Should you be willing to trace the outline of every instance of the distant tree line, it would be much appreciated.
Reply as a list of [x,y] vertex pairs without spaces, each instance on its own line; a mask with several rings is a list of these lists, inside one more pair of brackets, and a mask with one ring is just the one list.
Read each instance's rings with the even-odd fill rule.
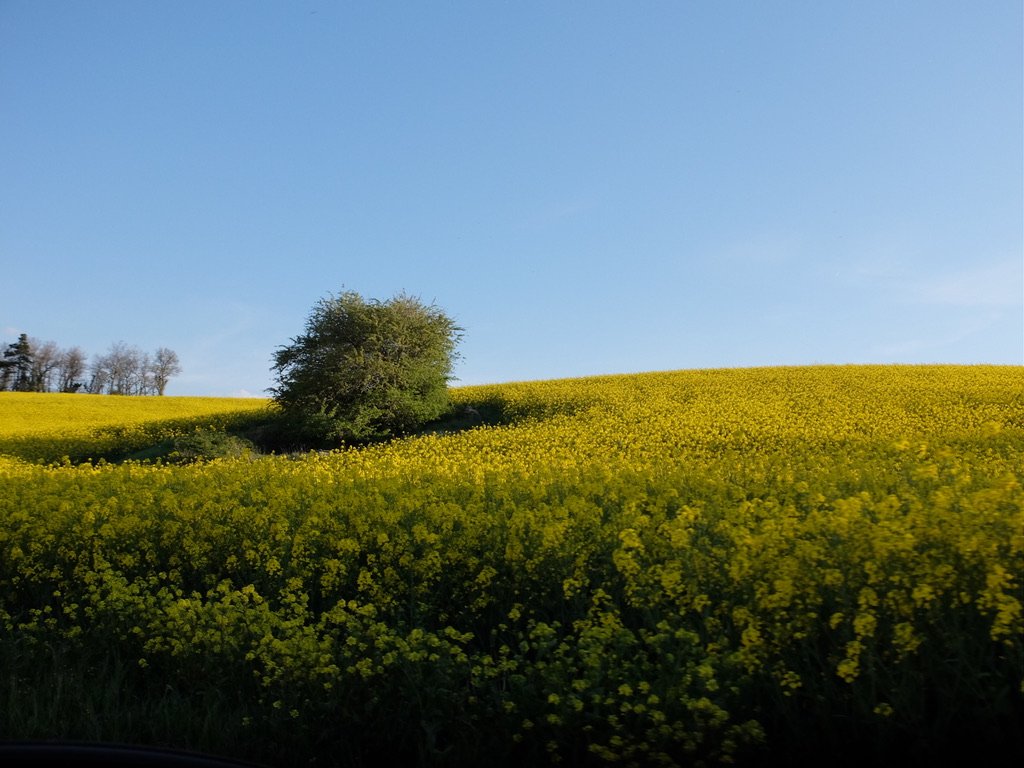
[[16,342],[9,344],[0,359],[0,391],[47,392],[82,392],[95,394],[144,395],[163,395],[170,379],[181,373],[179,360],[175,351],[162,347],[151,355],[123,342],[114,343],[105,354],[97,355],[88,361],[85,353],[78,347],[62,349],[53,341],[40,342],[21,333]]

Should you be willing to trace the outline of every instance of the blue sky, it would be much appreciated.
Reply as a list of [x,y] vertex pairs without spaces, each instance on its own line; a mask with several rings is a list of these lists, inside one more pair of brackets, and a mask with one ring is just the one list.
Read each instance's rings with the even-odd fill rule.
[[274,350],[299,334],[314,303],[346,289],[383,300],[403,290],[441,307],[466,329],[455,374],[465,384],[673,369],[828,363],[1024,363],[1024,25],[1020,0],[968,2],[458,2],[68,2],[1,0],[0,10],[0,342],[11,343],[19,332],[98,355],[120,340],[149,352],[163,345],[176,350],[184,368],[168,395],[264,395]]

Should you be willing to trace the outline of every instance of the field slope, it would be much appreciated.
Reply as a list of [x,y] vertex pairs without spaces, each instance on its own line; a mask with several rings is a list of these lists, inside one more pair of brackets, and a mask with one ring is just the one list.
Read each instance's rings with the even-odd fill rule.
[[[956,759],[1012,765],[1024,758],[1024,369],[1007,366],[824,366],[672,372],[458,388],[457,404],[501,416],[497,424],[327,453],[220,460],[184,466],[145,463],[48,465],[0,455],[0,666],[9,674],[0,699],[0,737],[90,739],[187,747],[279,765],[447,765],[940,764]],[[33,435],[36,448],[64,439],[68,424]],[[83,430],[109,449],[110,433]]]
[[0,392],[0,453],[33,460],[58,461],[66,456],[74,460],[103,457],[107,454],[124,454],[196,429],[226,429],[262,417],[268,406],[267,400],[252,398],[175,397],[131,397],[79,394]]

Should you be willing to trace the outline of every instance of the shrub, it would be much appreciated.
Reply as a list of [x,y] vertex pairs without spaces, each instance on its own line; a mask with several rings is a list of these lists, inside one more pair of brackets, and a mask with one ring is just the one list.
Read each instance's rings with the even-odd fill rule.
[[284,424],[292,424],[304,443],[362,442],[406,434],[446,413],[450,407],[448,384],[461,329],[435,305],[423,305],[418,299],[401,294],[385,302],[363,299],[358,293],[348,292],[319,301],[308,318],[304,333],[276,352],[274,368],[279,385],[270,391],[284,414]]
[[168,455],[170,459],[183,463],[188,463],[219,458],[239,458],[254,452],[256,447],[249,440],[220,431],[197,429],[193,432],[173,439],[173,451]]

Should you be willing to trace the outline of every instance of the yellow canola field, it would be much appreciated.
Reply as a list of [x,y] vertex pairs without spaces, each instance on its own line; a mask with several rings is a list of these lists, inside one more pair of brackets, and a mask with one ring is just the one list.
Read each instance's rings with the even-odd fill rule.
[[58,460],[66,454],[75,458],[97,457],[115,449],[128,450],[142,447],[195,426],[226,427],[238,418],[263,412],[267,407],[267,400],[250,398],[178,397],[130,397],[80,394],[0,392],[0,452],[32,459]]
[[1024,704],[1024,369],[1008,366],[825,366],[656,373],[458,388],[456,403],[503,414],[503,424],[349,450],[181,465],[42,466],[0,456],[0,620],[9,639],[109,648],[159,691],[197,680],[240,697],[237,723],[254,757],[287,764],[373,761],[383,755],[418,764],[578,764],[677,765],[806,760],[839,750],[878,761],[899,744],[909,762],[946,758],[983,729],[988,746],[1021,751]]

